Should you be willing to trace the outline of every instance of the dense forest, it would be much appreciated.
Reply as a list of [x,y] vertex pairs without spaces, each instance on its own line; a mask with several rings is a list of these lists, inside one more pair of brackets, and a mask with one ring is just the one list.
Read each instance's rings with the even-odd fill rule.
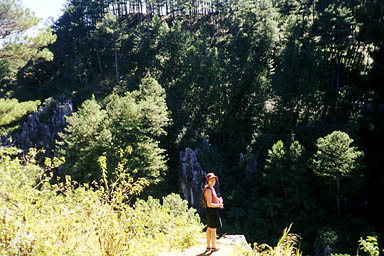
[[[219,177],[225,208],[222,212],[223,233],[244,234],[249,242],[274,243],[283,229],[292,223],[292,231],[301,237],[300,248],[308,255],[321,255],[326,248],[335,253],[355,253],[359,237],[374,236],[381,241],[384,224],[380,211],[384,186],[384,176],[380,162],[383,154],[380,149],[384,142],[384,2],[380,0],[100,0],[67,0],[62,16],[51,22],[49,29],[42,29],[35,38],[22,33],[38,24],[38,20],[16,0],[5,0],[0,5],[0,146],[17,146],[25,151],[31,146],[41,151],[40,164],[44,165],[43,156],[66,160],[62,166],[53,168],[54,179],[69,176],[79,184],[93,184],[102,180],[104,185],[122,183],[130,202],[143,198],[159,198],[178,192],[179,153],[186,148],[201,148],[204,140],[209,142],[211,152],[200,151],[199,160],[204,170],[216,172]],[[55,106],[69,106],[69,114],[59,122]],[[24,137],[34,129],[33,136]]]

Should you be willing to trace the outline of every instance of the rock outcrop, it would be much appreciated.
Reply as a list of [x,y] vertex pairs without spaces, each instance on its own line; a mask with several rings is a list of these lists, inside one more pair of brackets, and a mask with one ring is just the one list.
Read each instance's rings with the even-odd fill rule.
[[[200,163],[198,159],[198,154],[211,154],[210,148],[208,144],[208,141],[204,140],[201,149],[199,148],[195,149],[187,148],[183,151],[180,152],[180,162],[179,183],[179,187],[180,193],[183,199],[187,200],[192,207],[196,208],[199,214],[203,213],[200,203],[201,194],[206,183],[206,179],[205,177],[208,172],[212,172],[212,170],[204,169]],[[216,192],[220,197],[220,173],[216,173],[219,179],[215,186]]]
[[66,121],[65,117],[72,115],[73,109],[72,101],[68,100],[68,101],[57,103],[50,118],[46,107],[41,107],[35,112],[29,115],[27,121],[24,123],[21,132],[3,137],[0,141],[3,146],[16,146],[21,149],[26,150],[32,147],[39,149],[43,148],[48,152],[52,152],[55,147],[55,142],[58,138],[58,133],[62,131],[66,125]]
[[248,243],[244,235],[226,235],[219,239],[219,241],[220,243],[228,245],[238,246],[245,249],[246,250],[252,250],[252,249]]
[[181,166],[179,176],[179,187],[182,197],[189,202],[190,205],[197,209],[201,212],[200,200],[203,187],[205,183],[205,179],[206,173],[202,168],[200,164],[197,159],[198,149],[194,150],[190,148],[186,148],[185,151],[180,151],[180,160]]

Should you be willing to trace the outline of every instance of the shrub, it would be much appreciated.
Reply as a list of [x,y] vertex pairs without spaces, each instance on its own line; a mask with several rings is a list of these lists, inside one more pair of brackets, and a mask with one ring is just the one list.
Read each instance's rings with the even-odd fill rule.
[[366,239],[360,238],[359,241],[359,250],[364,252],[368,255],[373,256],[379,256],[380,254],[380,250],[378,244],[377,238],[373,236],[367,236],[367,238]]
[[40,101],[32,101],[20,102],[16,99],[8,99],[0,98],[0,136],[4,136],[14,131],[20,127],[20,120],[28,114],[33,112],[37,110],[38,105],[40,105]]
[[[194,210],[188,208],[187,203],[175,194],[164,197],[162,201],[150,197],[147,201],[141,200],[132,206],[111,200],[106,200],[105,190],[93,188],[87,185],[77,184],[67,177],[66,182],[51,186],[48,181],[51,177],[44,174],[48,171],[35,164],[33,159],[34,151],[22,161],[16,155],[19,150],[0,148],[0,255],[155,255],[159,252],[171,248],[184,248],[193,245],[201,233],[202,226]],[[45,161],[55,163],[61,162],[55,159]]]
[[[272,247],[266,244],[260,244],[262,245],[254,244],[254,248],[252,253],[251,255],[260,256],[267,256],[271,255],[280,256],[300,256],[302,255],[301,251],[297,248],[297,242],[299,237],[295,234],[289,233],[292,226],[292,223],[288,228],[284,229],[282,237],[280,239],[275,247]],[[250,256],[250,252],[246,254],[246,255]]]

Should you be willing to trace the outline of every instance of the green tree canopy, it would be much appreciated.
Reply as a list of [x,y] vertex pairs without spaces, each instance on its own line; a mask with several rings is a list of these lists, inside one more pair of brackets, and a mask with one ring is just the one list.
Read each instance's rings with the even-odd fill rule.
[[67,118],[67,126],[64,130],[65,132],[59,135],[63,141],[58,142],[59,151],[66,159],[65,169],[67,169],[69,174],[73,175],[74,179],[84,181],[99,180],[101,175],[98,171],[98,165],[97,160],[107,149],[111,144],[111,135],[106,128],[107,113],[101,107],[94,98],[84,102],[77,112],[73,113],[73,115]]
[[335,131],[330,134],[317,140],[317,150],[313,157],[313,170],[316,175],[321,176],[329,177],[337,183],[337,201],[338,211],[340,211],[340,182],[341,178],[351,175],[352,171],[357,170],[361,168],[361,161],[363,156],[363,152],[358,150],[358,148],[351,145],[353,141],[346,132],[339,131]]
[[316,175],[322,176],[326,176],[336,180],[348,175],[354,170],[359,167],[360,162],[359,161],[363,155],[363,152],[358,150],[356,147],[351,146],[353,139],[351,139],[347,133],[339,131],[335,131],[330,134],[324,137],[317,140],[317,150],[314,156],[313,162],[314,166],[314,171]]
[[[60,152],[66,159],[65,170],[78,180],[84,182],[97,181],[101,179],[101,171],[97,162],[100,156],[105,156],[107,160],[107,167],[109,175],[113,174],[118,165],[123,163],[125,172],[131,172],[134,178],[146,177],[149,183],[157,183],[162,172],[166,169],[164,150],[160,148],[158,138],[166,133],[164,129],[170,122],[168,111],[165,101],[165,91],[154,78],[147,76],[142,81],[139,90],[126,93],[122,96],[115,94],[109,96],[104,108],[94,98],[84,102],[76,113],[67,118],[68,125],[60,136],[64,141],[59,142]],[[124,162],[120,159],[124,155]]]
[[300,214],[303,215],[310,213],[314,206],[310,197],[311,194],[310,189],[311,180],[306,170],[305,148],[297,141],[292,142],[289,148],[285,148],[283,141],[279,140],[268,151],[268,156],[266,160],[264,179],[264,186],[268,192],[264,199],[264,203],[267,209],[267,213],[270,217],[274,217],[278,212],[285,211],[291,212],[292,216],[297,215],[297,209],[302,209]]
[[53,54],[48,49],[44,47],[52,43],[56,40],[56,36],[52,34],[51,30],[47,28],[40,29],[36,36],[30,36],[26,34],[28,30],[37,26],[40,20],[34,16],[32,12],[28,9],[24,9],[18,0],[5,0],[0,2],[0,38],[1,42],[0,49],[0,62],[9,62],[11,65],[0,65],[0,68],[9,67],[7,79],[14,78],[14,74],[18,68],[26,64],[26,62],[32,59],[37,59],[41,58],[47,60],[53,60]]

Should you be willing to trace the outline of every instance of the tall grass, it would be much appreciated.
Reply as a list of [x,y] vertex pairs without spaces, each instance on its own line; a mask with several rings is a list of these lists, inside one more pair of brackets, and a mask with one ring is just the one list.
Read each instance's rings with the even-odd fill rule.
[[275,247],[273,247],[267,244],[260,244],[254,243],[252,252],[243,252],[242,254],[246,256],[301,256],[302,254],[297,245],[299,237],[297,235],[290,233],[290,231],[292,224],[284,230],[282,236]]
[[[41,168],[34,160],[35,151],[23,158],[15,157],[19,153],[16,149],[0,148],[0,255],[157,255],[158,251],[173,248],[186,248],[196,243],[202,228],[199,218],[194,210],[188,208],[187,202],[181,199],[179,195],[173,194],[164,197],[162,201],[151,198],[145,201],[138,201],[132,206],[125,204],[114,205],[110,200],[106,200],[104,189],[94,189],[86,185],[79,185],[67,179],[67,182],[52,186],[48,181],[50,177],[46,177],[47,169]],[[57,159],[53,162],[61,164]]]

